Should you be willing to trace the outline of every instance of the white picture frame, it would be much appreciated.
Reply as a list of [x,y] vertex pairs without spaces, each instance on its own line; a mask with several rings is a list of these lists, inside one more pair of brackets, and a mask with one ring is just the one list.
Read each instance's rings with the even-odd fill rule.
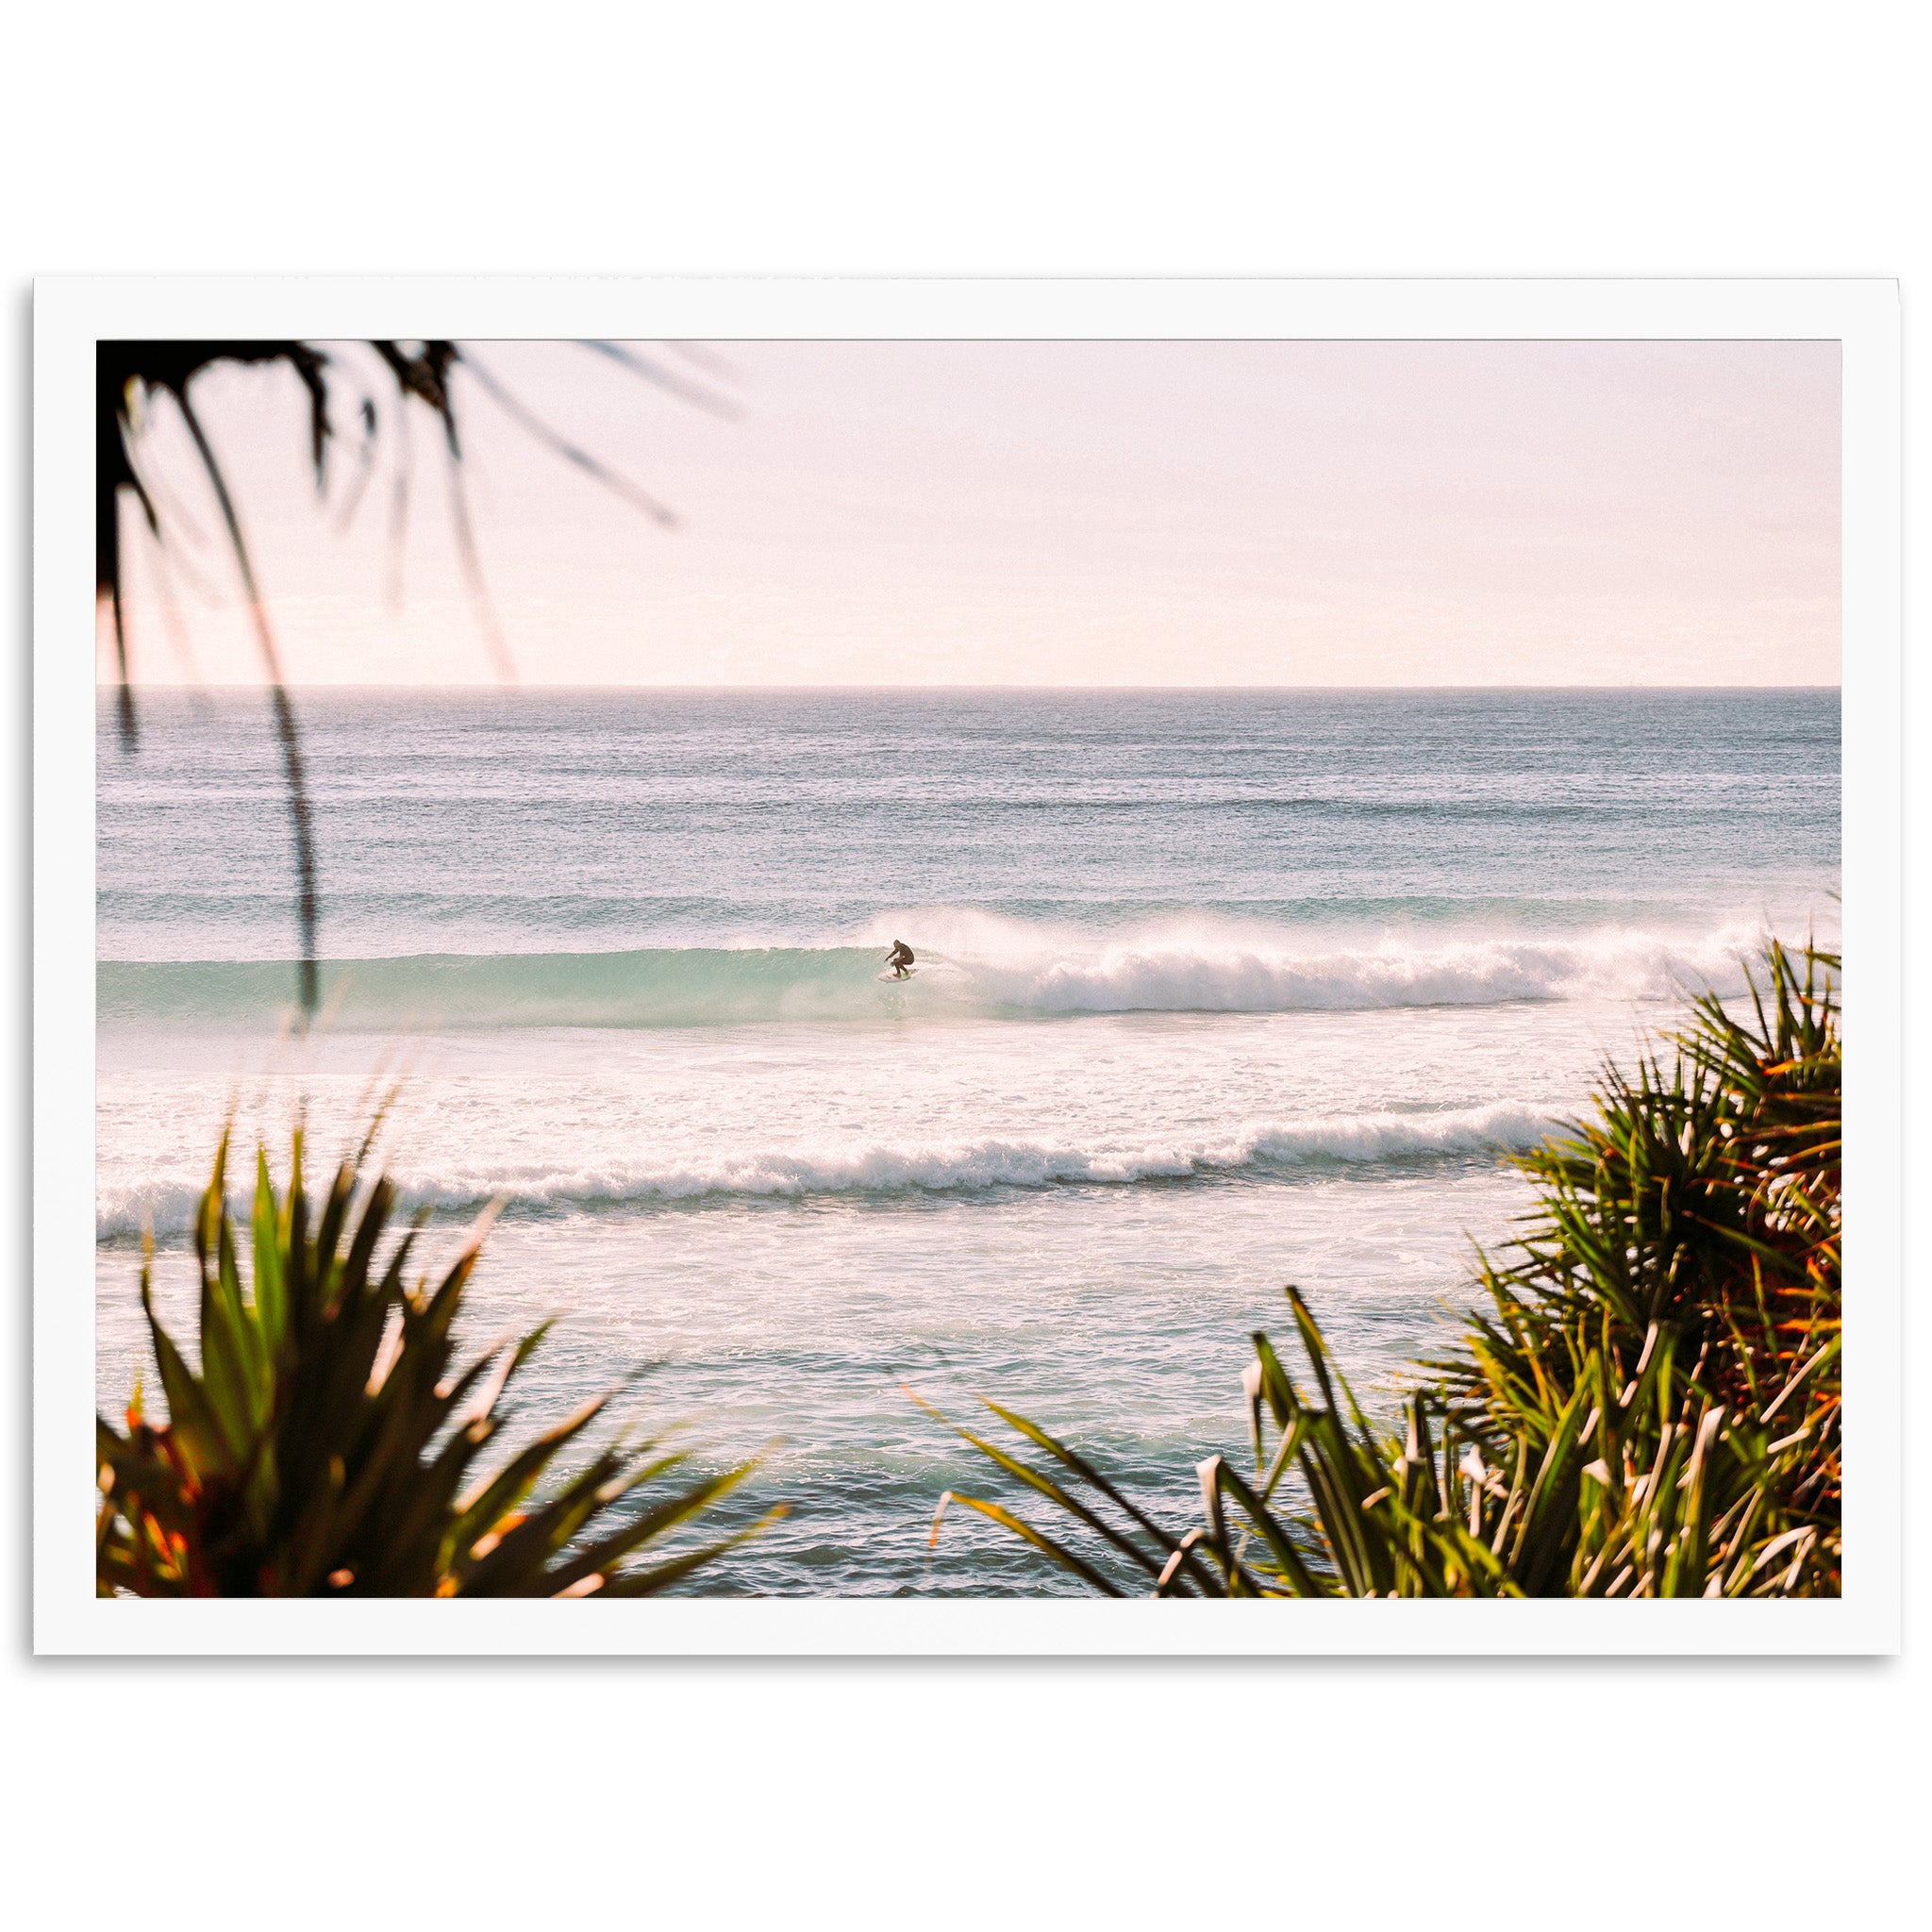
[[[34,1649],[47,1655],[1692,1655],[1874,1654],[1897,1650],[1901,1614],[1902,950],[1899,306],[1896,284],[1883,280],[1438,280],[80,277],[40,281],[35,292]],[[1058,1599],[910,1600],[696,1598],[625,1603],[313,1601],[122,1602],[95,1597],[91,1555],[94,1318],[94,682],[92,500],[94,345],[100,339],[203,338],[1143,339],[1835,340],[1842,352],[1843,943],[1845,956],[1847,1266],[1845,1591],[1836,1601],[1196,1604]]]

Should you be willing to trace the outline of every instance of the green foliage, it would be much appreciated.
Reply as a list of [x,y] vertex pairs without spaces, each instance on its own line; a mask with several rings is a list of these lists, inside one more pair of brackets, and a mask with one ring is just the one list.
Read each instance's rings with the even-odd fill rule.
[[1841,1561],[1840,1054],[1834,956],[1807,948],[1801,966],[1773,942],[1744,1022],[1705,995],[1667,1066],[1647,1056],[1631,1077],[1607,1068],[1594,1118],[1515,1161],[1539,1184],[1540,1207],[1507,1266],[1480,1262],[1487,1306],[1470,1314],[1456,1350],[1419,1368],[1400,1436],[1376,1428],[1339,1373],[1302,1295],[1288,1291],[1311,1388],[1299,1386],[1262,1333],[1245,1377],[1255,1470],[1247,1478],[1218,1454],[1198,1465],[1204,1520],[1184,1534],[1163,1526],[1075,1452],[1027,1420],[989,1402],[995,1415],[1051,1459],[1044,1468],[962,1428],[966,1441],[1085,1530],[1067,1542],[1049,1537],[991,1499],[948,1493],[933,1529],[954,1501],[988,1516],[1102,1592],[1211,1596],[1749,1596],[1838,1594]]
[[370,1142],[341,1164],[319,1204],[305,1191],[301,1132],[295,1134],[289,1187],[278,1195],[259,1148],[252,1218],[252,1285],[243,1281],[226,1200],[227,1139],[225,1135],[195,1225],[200,1288],[198,1372],[155,1315],[148,1262],[140,1285],[170,1420],[149,1424],[137,1389],[123,1434],[98,1416],[97,1593],[105,1595],[632,1596],[661,1591],[782,1513],[782,1506],[739,1534],[641,1565],[628,1562],[744,1480],[752,1461],[665,1493],[663,1481],[687,1459],[657,1441],[610,1440],[542,1501],[528,1500],[552,1467],[589,1429],[610,1398],[591,1400],[485,1476],[475,1467],[501,1426],[504,1394],[543,1339],[547,1324],[457,1366],[452,1334],[483,1238],[481,1225],[438,1284],[405,1282],[417,1227],[383,1247],[396,1201],[387,1177],[364,1178]]

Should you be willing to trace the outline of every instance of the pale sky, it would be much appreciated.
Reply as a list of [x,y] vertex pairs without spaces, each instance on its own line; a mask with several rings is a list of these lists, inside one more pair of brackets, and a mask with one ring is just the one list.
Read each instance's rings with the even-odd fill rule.
[[[532,684],[1157,685],[1837,684],[1840,673],[1839,350],[1836,342],[771,343],[715,345],[737,420],[706,415],[576,344],[477,343],[474,355],[540,415],[676,510],[680,527],[663,531],[536,443],[462,374],[457,378],[479,546],[520,678]],[[225,367],[201,379],[196,403],[235,490],[291,675],[298,683],[488,683],[494,674],[455,572],[439,441],[417,421],[400,602],[391,600],[391,441],[346,531],[338,526],[355,464],[346,436],[321,507],[307,467],[305,402],[291,375]],[[258,663],[205,484],[163,404],[154,461],[180,511],[172,625],[145,532],[125,524],[137,675],[154,683],[254,681]]]

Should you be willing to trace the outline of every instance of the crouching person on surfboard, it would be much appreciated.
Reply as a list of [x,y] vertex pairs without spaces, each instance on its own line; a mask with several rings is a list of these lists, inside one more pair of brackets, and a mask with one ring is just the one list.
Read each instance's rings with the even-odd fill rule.
[[910,969],[914,963],[915,956],[910,948],[902,941],[895,941],[885,963],[890,968],[893,978],[904,979],[911,976]]

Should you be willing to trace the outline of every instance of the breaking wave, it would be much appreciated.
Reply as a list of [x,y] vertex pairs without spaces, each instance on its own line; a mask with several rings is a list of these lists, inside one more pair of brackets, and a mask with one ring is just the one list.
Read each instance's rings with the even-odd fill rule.
[[[1735,924],[1694,940],[1627,931],[1562,938],[1496,937],[1426,945],[1401,941],[1325,950],[1273,938],[1178,933],[1105,942],[1003,924],[950,946],[923,933],[914,914],[898,922],[922,958],[915,979],[881,982],[877,946],[685,948],[613,952],[419,956],[325,962],[323,1005],[338,1029],[380,1030],[427,1024],[464,1027],[672,1025],[1122,1012],[1272,1012],[1361,1009],[1604,997],[1641,1000],[1679,998],[1688,991],[1741,991],[1744,959],[1762,940],[1757,926]],[[191,1026],[272,1024],[292,997],[292,967],[267,961],[101,962],[97,969],[98,1011],[104,1020],[163,1020]]]
[[[779,1149],[668,1152],[596,1168],[555,1171],[515,1166],[491,1171],[411,1172],[406,1160],[391,1167],[407,1207],[473,1209],[503,1194],[514,1208],[601,1208],[733,1197],[887,1196],[1070,1185],[1124,1185],[1314,1164],[1359,1165],[1473,1155],[1533,1146],[1558,1124],[1548,1112],[1508,1101],[1470,1108],[1416,1113],[1377,1113],[1291,1122],[1250,1122],[1224,1133],[1090,1145],[1038,1138],[999,1138],[911,1143],[862,1142]],[[199,1197],[198,1184],[182,1181],[103,1190],[97,1205],[97,1238],[129,1235],[150,1224],[163,1237],[187,1231]]]

